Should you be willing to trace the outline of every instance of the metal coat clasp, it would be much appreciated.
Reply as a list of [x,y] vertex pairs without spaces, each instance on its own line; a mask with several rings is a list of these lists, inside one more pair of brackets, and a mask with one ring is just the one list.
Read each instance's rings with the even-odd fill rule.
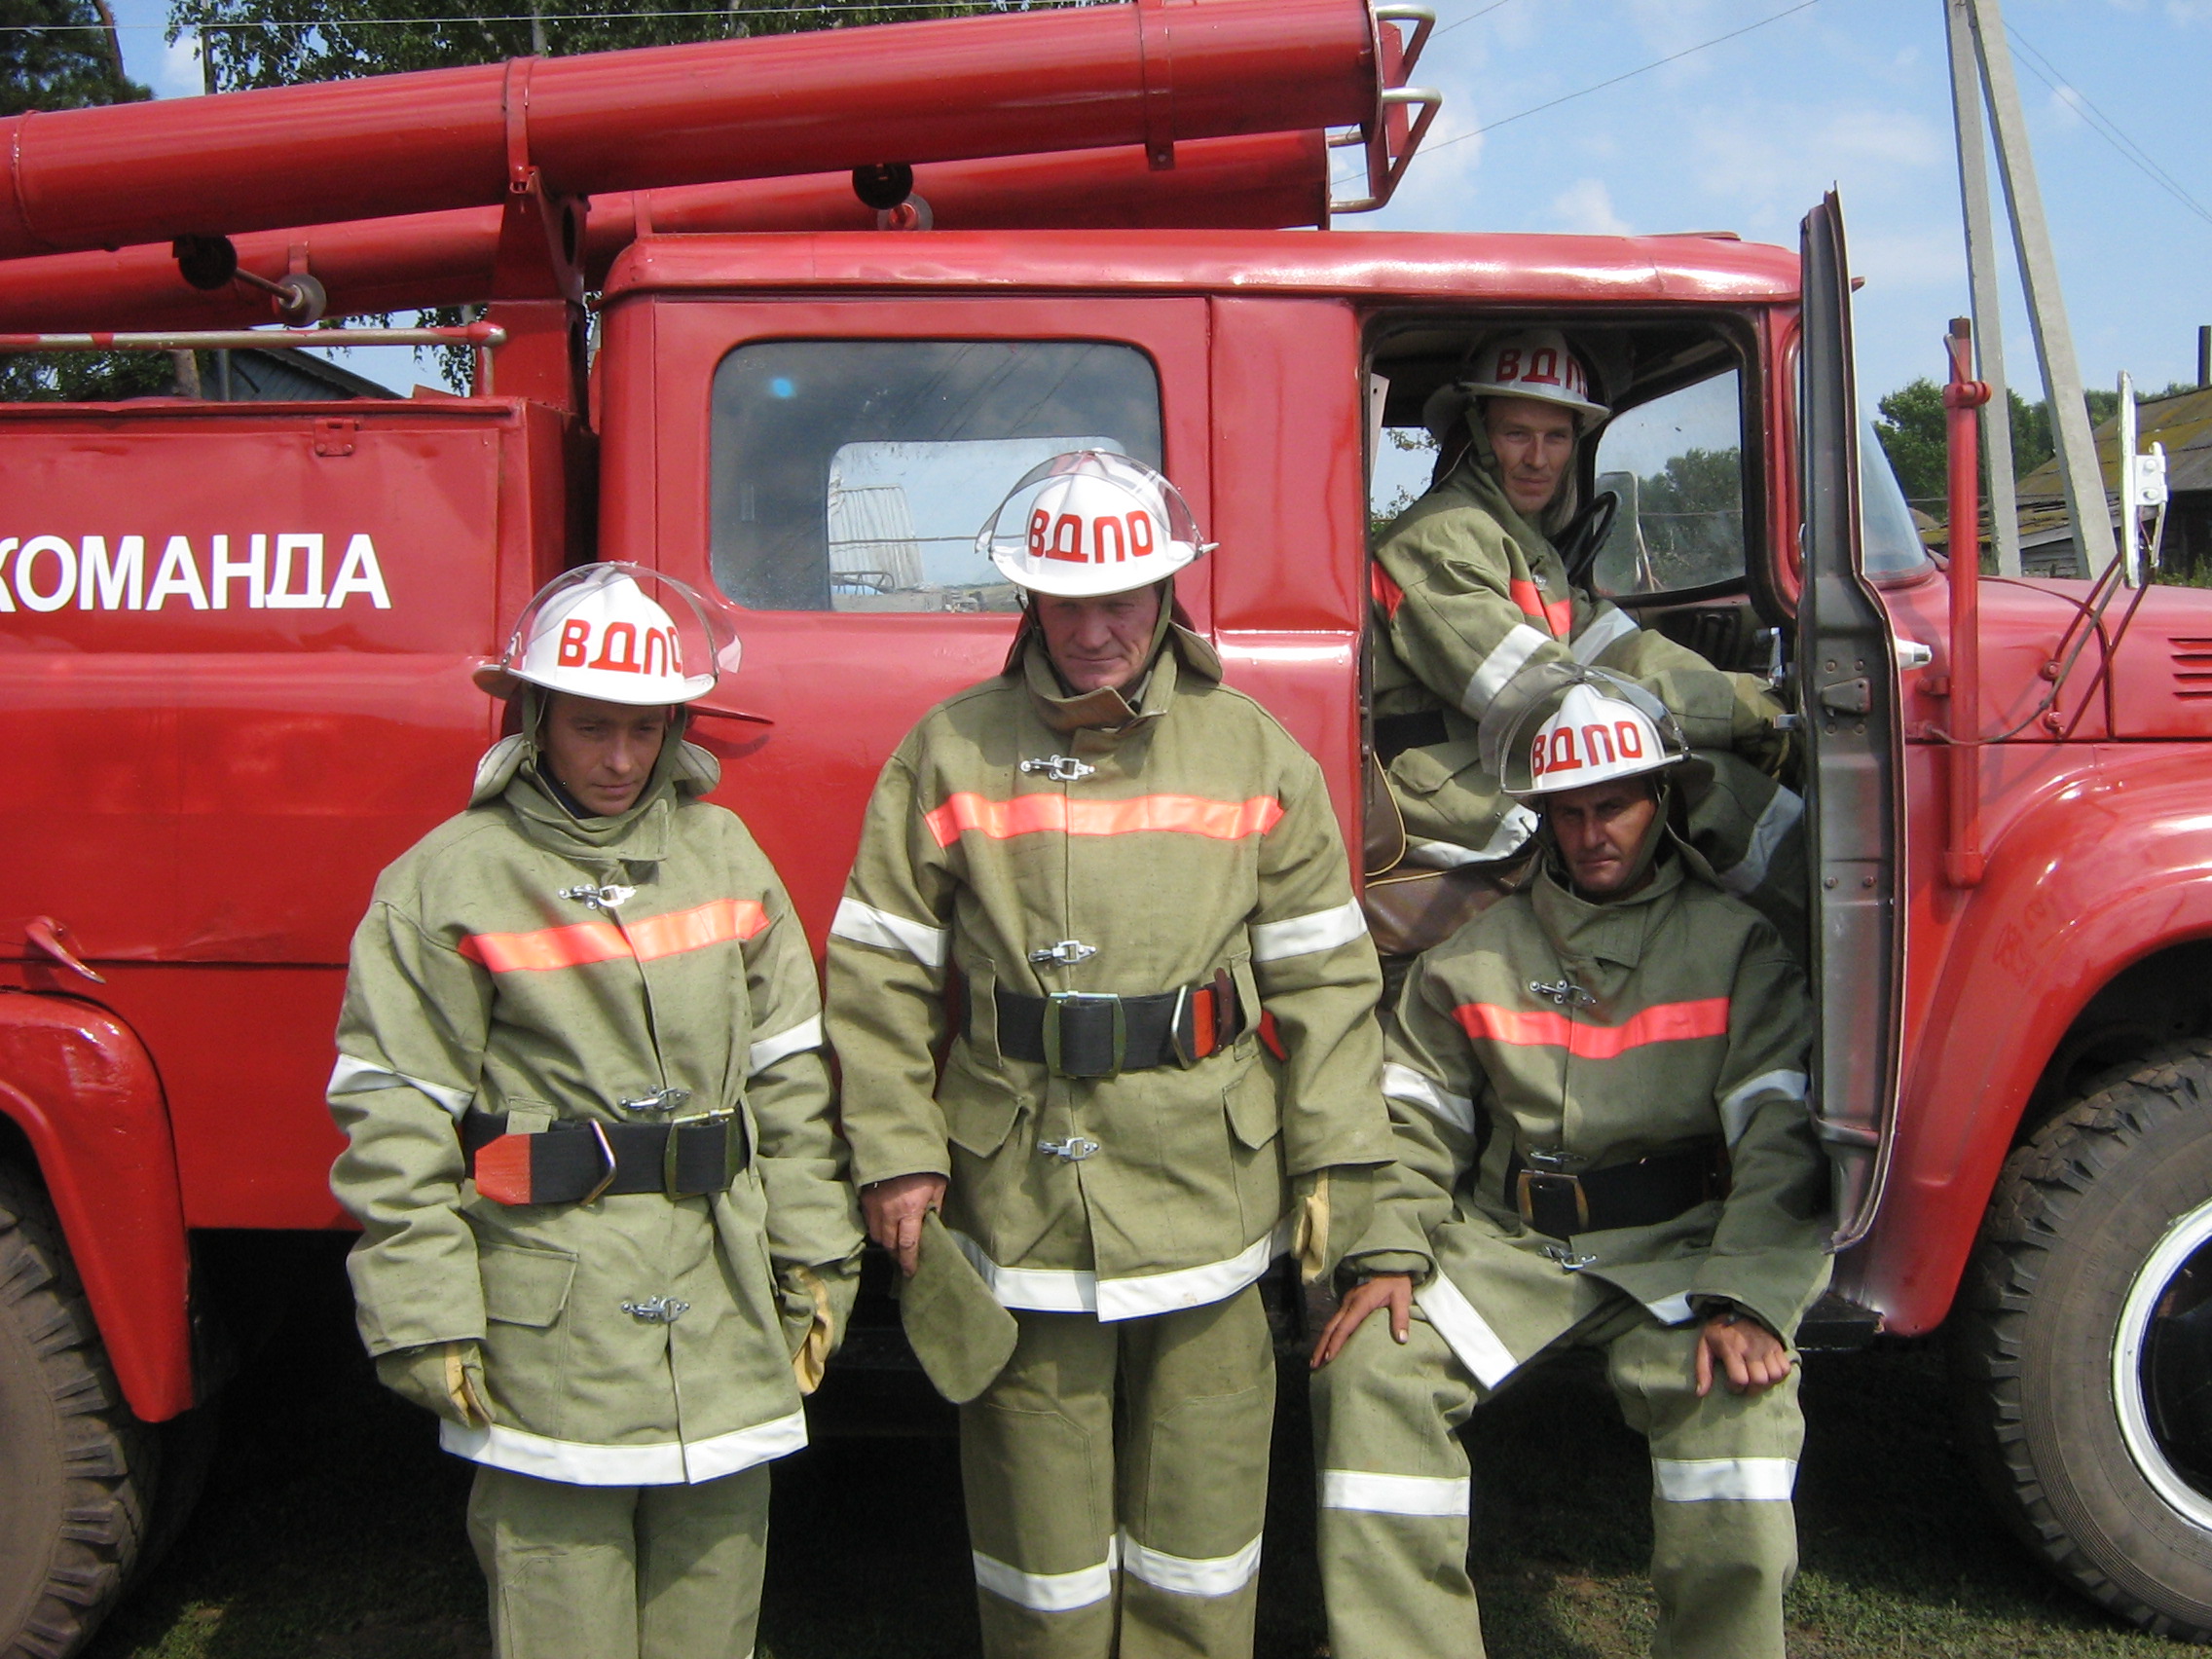
[[622,1310],[645,1322],[672,1324],[690,1309],[690,1304],[682,1300],[659,1295],[638,1300],[625,1300],[619,1305]]
[[1078,1162],[1088,1159],[1101,1150],[1101,1144],[1085,1136],[1071,1135],[1062,1141],[1041,1140],[1037,1146],[1041,1154],[1060,1159],[1069,1162]]
[[1579,1007],[1594,1007],[1597,1000],[1593,994],[1576,984],[1564,975],[1557,982],[1549,983],[1532,980],[1528,983],[1528,990],[1535,996],[1548,1000],[1561,1009]]
[[693,1092],[688,1088],[671,1086],[658,1088],[638,1096],[625,1096],[620,1098],[618,1104],[625,1111],[643,1113],[669,1113],[680,1109],[690,1101]]
[[1074,782],[1091,775],[1096,771],[1095,767],[1078,758],[1055,754],[1047,757],[1027,759],[1020,762],[1018,770],[1025,774],[1041,774],[1055,781]]
[[560,890],[559,897],[584,903],[588,908],[605,911],[616,908],[633,897],[636,890],[632,887],[609,883],[603,885],[581,884]]
[[1033,964],[1040,965],[1057,964],[1070,966],[1079,964],[1097,953],[1097,948],[1074,940],[1063,940],[1053,944],[1029,951],[1027,959]]

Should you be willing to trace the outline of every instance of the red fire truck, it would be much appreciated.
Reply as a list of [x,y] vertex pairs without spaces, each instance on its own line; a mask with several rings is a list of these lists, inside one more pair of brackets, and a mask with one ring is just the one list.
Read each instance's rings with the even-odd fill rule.
[[[1618,500],[1589,585],[1725,667],[1772,671],[1798,710],[1812,863],[1819,1121],[1836,1165],[1839,1263],[1817,1341],[1949,1331],[1996,1494],[2034,1549],[2116,1613],[2181,1636],[2212,1636],[2212,595],[2100,580],[1996,580],[1930,558],[1855,409],[1843,227],[1830,200],[1789,251],[1714,237],[1416,236],[1247,228],[1282,206],[1230,206],[1214,229],[1154,192],[1206,141],[1278,132],[1274,184],[1316,223],[1320,129],[1361,129],[1378,193],[1407,157],[1417,95],[1392,88],[1419,35],[1348,0],[1141,0],[1134,5],[588,58],[18,120],[13,197],[0,196],[0,297],[17,327],[82,326],[95,278],[103,327],[234,321],[287,277],[318,276],[334,312],[489,299],[479,395],[289,405],[187,402],[0,407],[0,718],[17,781],[0,915],[0,1641],[59,1654],[113,1594],[135,1550],[166,1423],[205,1401],[220,1380],[223,1242],[343,1226],[324,1180],[337,1142],[321,1101],[349,936],[378,868],[453,809],[501,713],[468,680],[536,585],[581,558],[628,559],[682,577],[739,608],[745,665],[700,707],[696,730],[820,942],[881,759],[924,707],[1000,666],[1014,603],[971,547],[1007,480],[1057,449],[1110,446],[1165,465],[1221,546],[1180,595],[1228,666],[1320,758],[1355,847],[1367,743],[1361,675],[1372,469],[1484,332],[1539,321],[1567,328],[1596,358],[1616,415],[1582,456],[1583,485]],[[888,162],[980,167],[979,156],[1074,144],[1067,188],[1118,200],[1026,222],[1124,227],[668,233],[655,197],[630,197],[625,234],[589,252],[605,195]],[[464,273],[406,291],[356,216],[408,210],[476,249]],[[186,296],[166,258],[225,237],[260,281]],[[876,213],[911,225],[921,212],[895,166]],[[706,107],[704,56],[751,66]],[[579,298],[602,287],[588,374]]]

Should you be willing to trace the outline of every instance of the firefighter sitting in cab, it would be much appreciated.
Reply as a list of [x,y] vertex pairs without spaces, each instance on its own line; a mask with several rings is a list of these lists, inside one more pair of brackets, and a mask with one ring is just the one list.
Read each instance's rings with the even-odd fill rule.
[[1828,1277],[1828,1174],[1808,1109],[1809,1008],[1799,968],[1766,920],[1714,885],[1709,868],[1673,828],[1678,789],[1699,764],[1662,734],[1667,712],[1641,688],[1570,665],[1509,719],[1496,754],[1506,782],[1541,815],[1541,865],[1530,889],[1504,898],[1413,965],[1390,1035],[1384,1076],[1398,1158],[1344,1273],[1356,1279],[1313,1351],[1320,1550],[1332,1652],[1340,1659],[1461,1659],[1483,1651],[1467,1557],[1470,1465],[1456,1432],[1475,1408],[1543,1356],[1570,1347],[1602,1349],[1625,1418],[1648,1439],[1653,1470],[1655,1652],[1680,1659],[1755,1659],[1783,1654],[1782,1596],[1796,1565],[1791,1491],[1803,1432],[1789,1338]]
[[478,1463],[467,1521],[489,1586],[495,1651],[504,1659],[741,1659],[753,1650],[766,1532],[769,1461],[806,1444],[803,1408],[852,1302],[861,1234],[830,1104],[811,953],[777,875],[737,816],[701,799],[719,778],[715,758],[683,741],[684,705],[707,692],[735,652],[690,589],[629,565],[572,571],[538,593],[481,685],[519,702],[519,728],[481,760],[467,806],[384,870],[353,942],[329,1103],[350,1143],[332,1170],[333,1191],[364,1230],[350,1259],[360,1332],[386,1384],[440,1417],[443,1447]]
[[[1390,1134],[1379,1089],[1378,964],[1355,903],[1337,822],[1317,763],[1256,703],[1222,684],[1219,658],[1174,612],[1172,576],[1206,551],[1190,509],[1164,476],[1122,455],[1082,451],[1048,461],[1019,482],[978,539],[1027,603],[1005,671],[928,712],[883,767],[830,943],[828,1023],[844,1078],[843,1116],[870,1234],[899,1259],[908,1299],[948,1271],[978,1280],[991,1315],[960,1336],[974,1364],[931,1365],[961,1409],[961,1457],[985,1654],[997,1656],[1248,1655],[1251,1646],[1274,1388],[1270,1329],[1255,1282],[1287,1246],[1317,1273],[1361,1228]],[[905,1322],[926,1361],[946,1340],[908,1305]]]
[[1711,776],[1688,804],[1687,830],[1727,890],[1751,901],[1795,940],[1806,905],[1799,797],[1770,775],[1786,754],[1781,706],[1756,677],[1718,671],[1696,653],[1640,626],[1628,612],[1573,589],[1554,541],[1577,516],[1577,447],[1610,413],[1591,397],[1588,368],[1556,328],[1498,336],[1472,352],[1466,375],[1439,389],[1423,413],[1443,451],[1439,481],[1380,534],[1371,571],[1377,623],[1370,635],[1374,745],[1403,825],[1406,867],[1447,868],[1512,858],[1529,842],[1535,820],[1477,759],[1477,727],[1500,693],[1525,670],[1572,662],[1599,665],[1641,683],[1665,703]]

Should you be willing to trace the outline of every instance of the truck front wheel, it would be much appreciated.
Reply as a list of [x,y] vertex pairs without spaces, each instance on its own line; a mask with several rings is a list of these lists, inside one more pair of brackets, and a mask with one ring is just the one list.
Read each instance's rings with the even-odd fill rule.
[[155,1437],[124,1405],[51,1210],[37,1185],[0,1163],[0,1659],[63,1659],[92,1633],[118,1594],[140,1548],[156,1449]]
[[2060,1575],[2115,1613],[2156,1632],[2194,1641],[2212,1641],[2212,1043],[2196,1041],[2164,1047],[2053,1119],[2008,1160],[1952,1323],[1953,1372],[1970,1442],[1994,1497],[2016,1533]]

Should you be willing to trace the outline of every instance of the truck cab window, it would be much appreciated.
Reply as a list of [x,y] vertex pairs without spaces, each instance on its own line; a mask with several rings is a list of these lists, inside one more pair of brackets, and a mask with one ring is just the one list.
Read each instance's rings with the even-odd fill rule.
[[1596,490],[1616,493],[1621,502],[1609,534],[1593,566],[1591,587],[1604,597],[1671,593],[1744,580],[1746,571],[1741,388],[1738,371],[1731,369],[1628,409],[1605,424],[1598,446]]
[[717,367],[712,391],[712,569],[724,595],[759,609],[914,612],[1014,610],[1016,593],[974,548],[977,529],[1013,484],[1037,461],[1072,448],[1124,452],[1158,465],[1162,458],[1159,378],[1148,356],[1132,346],[1085,342],[801,340],[753,343],[730,351]]

